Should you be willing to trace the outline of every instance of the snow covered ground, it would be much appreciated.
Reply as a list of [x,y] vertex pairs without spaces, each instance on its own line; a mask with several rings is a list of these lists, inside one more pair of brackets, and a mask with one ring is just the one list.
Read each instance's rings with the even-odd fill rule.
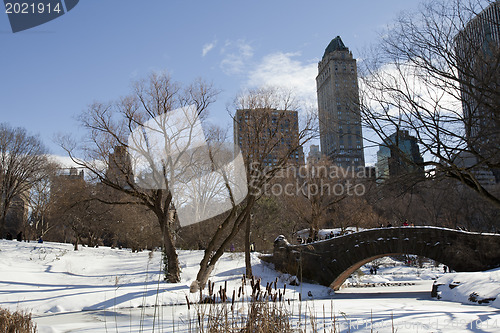
[[[189,286],[197,272],[202,251],[179,251],[179,257],[182,269],[182,282],[175,284],[163,284],[160,268],[161,255],[157,252],[130,253],[132,251],[106,248],[83,248],[74,252],[70,244],[47,243],[42,244],[0,240],[0,307],[32,312],[40,332],[137,332],[141,331],[176,332],[189,332],[196,309],[187,310],[186,297],[197,303],[200,294],[189,294]],[[347,287],[334,294],[331,289],[313,284],[303,283],[299,286],[289,286],[290,276],[278,273],[257,258],[257,253],[252,256],[254,275],[260,277],[263,286],[278,279],[277,288],[283,288],[286,282],[286,299],[290,299],[290,310],[297,326],[304,328],[307,322],[304,317],[314,315],[321,327],[330,330],[334,325],[337,332],[385,332],[394,329],[398,332],[500,332],[500,270],[478,273],[443,273],[442,267],[427,266],[422,269],[408,267],[389,258],[379,259],[377,275],[370,274],[370,264],[362,268],[362,272],[349,279]],[[227,284],[228,294],[241,287],[244,270],[244,259],[242,253],[226,253],[210,277],[216,289]],[[435,278],[440,286],[440,301],[429,296]],[[248,285],[245,295],[235,300],[236,307],[241,311],[250,292]],[[481,305],[470,300],[474,291],[479,299],[496,299]],[[449,285],[458,282],[458,286],[450,290]]]

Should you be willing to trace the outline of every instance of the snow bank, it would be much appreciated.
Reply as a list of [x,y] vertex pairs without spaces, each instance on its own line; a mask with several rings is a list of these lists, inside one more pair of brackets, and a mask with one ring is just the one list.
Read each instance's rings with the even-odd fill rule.
[[438,299],[469,304],[486,304],[500,309],[500,268],[484,272],[452,273],[445,274],[437,280],[434,284],[437,289],[437,295]]

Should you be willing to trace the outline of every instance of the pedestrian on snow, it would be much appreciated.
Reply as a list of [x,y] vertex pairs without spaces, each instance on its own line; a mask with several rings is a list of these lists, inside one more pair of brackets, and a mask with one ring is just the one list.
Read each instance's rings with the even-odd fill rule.
[[373,275],[374,271],[372,267],[370,269],[370,274]]
[[444,273],[447,273],[448,267],[447,266],[443,266]]
[[250,245],[250,252],[255,252],[255,242],[252,242]]
[[18,233],[16,237],[17,241],[20,242],[22,241],[22,231]]

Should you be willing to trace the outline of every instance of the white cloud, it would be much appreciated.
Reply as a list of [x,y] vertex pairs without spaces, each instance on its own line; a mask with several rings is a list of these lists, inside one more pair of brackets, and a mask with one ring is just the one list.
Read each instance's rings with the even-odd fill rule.
[[314,108],[318,107],[317,106],[316,83],[315,79],[317,75],[317,61],[305,62],[293,59],[301,54],[297,53],[287,53],[277,52],[265,56],[262,60],[249,74],[248,85],[252,87],[263,86],[279,86],[292,89],[306,104]]
[[[405,110],[406,118],[411,116],[411,111],[422,113],[423,112],[428,116],[438,112],[444,116],[453,116],[456,112],[460,113],[461,109],[461,103],[459,91],[452,88],[455,84],[451,81],[448,81],[445,89],[441,89],[444,85],[442,80],[431,77],[426,73],[420,69],[408,64],[401,64],[397,66],[393,64],[387,64],[380,67],[378,71],[367,77],[363,80],[359,80],[359,85],[360,91],[365,91],[364,102],[371,111],[385,113],[379,101],[384,101],[384,108],[389,107],[389,115],[393,117],[398,117],[401,109]],[[403,97],[412,96],[411,100]],[[367,82],[370,87],[365,86]],[[391,86],[391,90],[386,88]]]
[[79,167],[79,165],[74,162],[69,156],[63,156],[51,154],[47,157],[53,162],[59,164],[62,168]]
[[229,75],[242,74],[249,61],[253,56],[253,50],[252,46],[242,39],[237,41],[227,41],[221,51],[224,57],[220,64],[220,66],[225,73]]
[[205,57],[208,52],[209,52],[216,46],[217,42],[216,39],[214,42],[208,43],[203,46],[202,53],[202,57]]

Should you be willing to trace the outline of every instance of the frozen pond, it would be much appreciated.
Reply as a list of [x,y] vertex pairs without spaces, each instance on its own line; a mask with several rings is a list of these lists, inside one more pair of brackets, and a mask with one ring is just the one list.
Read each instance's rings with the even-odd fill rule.
[[[336,332],[383,332],[391,332],[393,327],[396,332],[500,332],[500,310],[495,307],[458,304],[454,302],[438,301],[430,297],[431,281],[422,281],[410,286],[359,288],[347,288],[336,293],[327,299],[295,301],[291,302],[290,310],[293,314],[295,327],[307,328],[308,333],[312,331],[309,317],[312,312],[319,326],[319,331],[334,332],[333,324]],[[196,332],[196,311],[193,306],[189,312],[186,305],[177,306],[163,306],[159,308],[141,308],[78,312],[36,316],[35,320],[41,333],[54,332]],[[235,304],[235,315],[243,305]]]

